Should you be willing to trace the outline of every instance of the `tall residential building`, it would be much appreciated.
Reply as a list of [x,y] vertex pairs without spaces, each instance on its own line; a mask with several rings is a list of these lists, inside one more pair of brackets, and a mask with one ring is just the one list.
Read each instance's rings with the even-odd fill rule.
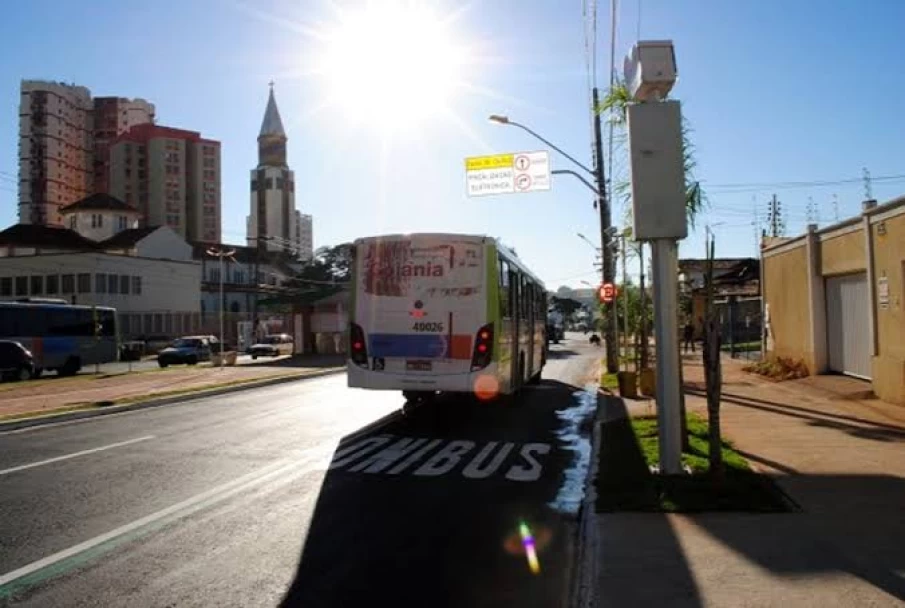
[[313,257],[313,223],[312,216],[308,214],[302,214],[297,211],[297,236],[299,255],[300,261],[310,261]]
[[98,193],[107,193],[109,188],[109,146],[119,135],[129,130],[132,126],[140,124],[153,123],[155,116],[155,106],[143,99],[131,99],[116,97],[98,97],[93,99],[94,125],[93,190]]
[[145,100],[113,97],[92,98],[88,88],[71,84],[34,80],[22,80],[20,97],[19,160],[19,222],[58,225],[63,221],[59,209],[92,193],[107,191],[108,144],[116,136],[134,125],[154,121],[154,106]]
[[311,258],[311,217],[300,214],[295,207],[295,181],[294,172],[288,168],[286,145],[288,141],[276,103],[272,86],[258,139],[258,166],[251,171],[250,188],[250,214],[247,219],[247,240],[250,247],[263,246],[266,250],[278,252],[291,252],[295,258],[305,260]]
[[90,92],[87,88],[70,84],[23,80],[21,84],[19,116],[19,223],[61,225],[63,219],[58,209],[92,194],[93,110]]
[[188,241],[219,243],[221,238],[221,189],[220,142],[200,137],[201,133],[151,124],[139,124],[117,137],[110,147],[110,194],[130,205],[137,207],[141,214],[143,226],[168,226]]

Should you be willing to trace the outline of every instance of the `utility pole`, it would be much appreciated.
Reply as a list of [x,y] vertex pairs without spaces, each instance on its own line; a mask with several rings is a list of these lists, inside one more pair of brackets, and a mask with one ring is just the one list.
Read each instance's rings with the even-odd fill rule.
[[768,222],[770,226],[770,235],[773,237],[780,237],[784,232],[784,223],[782,217],[782,212],[781,203],[774,194],[772,197],[769,208],[768,217]]
[[222,249],[217,250],[212,248],[207,250],[208,255],[219,258],[220,268],[219,276],[220,282],[219,296],[220,328],[220,342],[219,346],[220,362],[220,367],[222,372],[224,365],[224,323],[225,311],[224,288],[224,280],[225,276],[224,261],[227,258],[231,258],[235,254],[235,250],[226,251]]
[[[598,193],[597,204],[600,221],[602,260],[602,275],[603,283],[613,283],[615,272],[613,256],[611,245],[611,214],[607,197],[607,185],[603,160],[601,117],[598,110],[599,104],[599,90],[595,86],[592,91],[592,104],[594,115],[594,124],[595,174]],[[618,372],[618,354],[615,336],[616,330],[615,315],[603,314],[607,372],[614,373]],[[612,302],[613,310],[609,312],[615,313],[616,302]]]

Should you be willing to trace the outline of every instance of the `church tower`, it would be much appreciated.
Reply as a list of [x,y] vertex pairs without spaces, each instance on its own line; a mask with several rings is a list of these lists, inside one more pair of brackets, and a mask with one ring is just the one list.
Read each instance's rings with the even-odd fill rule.
[[258,166],[250,172],[250,214],[247,219],[247,240],[250,247],[262,247],[269,251],[284,252],[299,260],[311,260],[312,254],[310,216],[303,216],[295,207],[295,173],[289,169],[287,159],[287,138],[276,102],[271,81],[269,96],[258,139]]

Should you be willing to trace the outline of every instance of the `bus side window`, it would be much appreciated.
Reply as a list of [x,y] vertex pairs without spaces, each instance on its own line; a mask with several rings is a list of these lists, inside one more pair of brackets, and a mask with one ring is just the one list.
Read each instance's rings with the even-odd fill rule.
[[519,275],[516,269],[510,267],[509,282],[509,302],[508,306],[509,310],[509,314],[511,318],[517,318],[520,316],[519,311],[519,300],[522,296],[519,292]]
[[500,311],[501,317],[510,317],[509,306],[509,270],[508,263],[500,257],[499,264],[500,300]]

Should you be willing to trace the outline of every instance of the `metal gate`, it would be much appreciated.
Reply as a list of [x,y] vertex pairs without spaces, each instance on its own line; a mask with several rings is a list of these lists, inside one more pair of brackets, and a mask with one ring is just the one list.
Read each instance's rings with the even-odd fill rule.
[[828,365],[831,370],[867,379],[871,377],[871,361],[869,311],[870,301],[866,273],[859,273],[826,278],[825,282],[827,333]]

